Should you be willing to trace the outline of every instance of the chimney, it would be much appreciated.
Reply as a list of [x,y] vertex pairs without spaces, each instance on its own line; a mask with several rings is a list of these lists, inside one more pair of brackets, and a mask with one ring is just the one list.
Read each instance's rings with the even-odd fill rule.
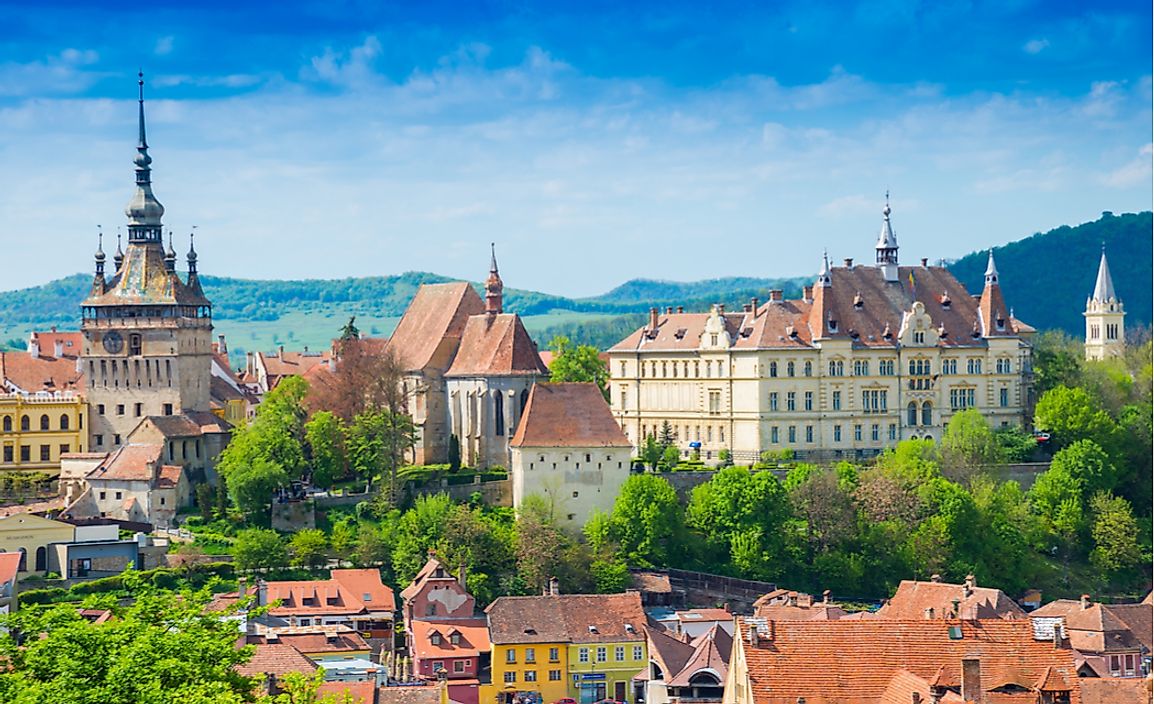
[[223,355],[227,355],[228,352],[224,334],[220,334],[218,337],[218,352]]
[[673,314],[674,310],[675,309],[671,306],[667,306],[666,309],[666,314],[669,315]]
[[676,311],[679,314],[684,313],[684,307],[682,306],[677,306]]
[[33,334],[29,339],[28,348],[28,353],[32,359],[38,359],[40,355],[40,345],[37,337]]
[[1062,647],[1063,642],[1061,622],[1053,624],[1053,643],[1055,648],[1058,649]]
[[955,598],[956,599],[951,600],[952,608],[951,618],[960,618],[960,600]]
[[751,300],[751,305],[756,317],[756,313],[760,305],[760,301],[758,297],[753,297]]
[[797,592],[790,591],[788,595],[788,606],[797,606],[798,598]]
[[921,263],[921,266],[924,268],[928,266],[928,258],[924,257],[920,259]]
[[656,331],[659,325],[659,309],[656,307],[652,307],[650,310],[649,325],[649,329],[652,331]]
[[1090,608],[1091,604],[1090,599],[1090,595],[1086,594],[1082,594],[1080,598],[1081,608],[1086,609]]
[[458,573],[458,581],[462,587],[462,588],[466,588],[467,568],[463,561],[459,566]]
[[63,358],[64,348],[64,344],[62,340],[56,339],[54,343],[54,357],[58,359]]
[[772,620],[767,620],[767,634],[766,639],[771,642],[775,639],[775,622]]
[[560,593],[559,587],[559,583],[558,579],[554,576],[549,579],[548,587],[550,596],[558,596]]
[[977,704],[983,704],[985,700],[981,685],[981,671],[980,660],[975,657],[968,657],[962,659],[962,672],[961,695],[963,700]]
[[783,300],[783,291],[780,289],[771,289],[769,292],[770,298],[768,299],[772,302],[778,303]]
[[935,612],[932,607],[927,607],[924,611],[924,618],[927,620],[931,620],[934,618]]
[[922,698],[920,692],[911,692],[911,704],[921,704]]
[[250,351],[245,353],[246,357],[246,374],[251,377],[255,373],[254,368],[254,359],[255,357],[253,352]]
[[827,589],[823,591],[822,597],[823,595],[822,604],[829,604],[830,602],[831,590]]
[[972,595],[976,584],[974,576],[971,574],[966,576],[963,587],[963,595],[968,598]]
[[844,264],[846,268],[852,268],[853,264],[853,258],[845,258],[844,260]]
[[719,315],[720,314],[724,314],[725,312],[725,304],[718,304],[717,306]]
[[931,575],[930,581],[934,583],[939,583],[943,580],[942,579],[940,574],[934,573],[936,574]]
[[284,348],[283,344],[278,346],[278,357],[282,359],[284,358]]
[[743,312],[747,313],[751,312],[751,304],[747,303],[743,305]]
[[758,641],[758,636],[757,629],[756,625],[748,624],[747,627],[747,635],[749,644],[753,645],[757,645]]
[[267,583],[264,579],[258,578],[257,585],[257,601],[256,606],[264,606],[268,604],[268,590]]
[[803,287],[803,298],[805,302],[812,302],[813,298],[813,285],[807,285]]

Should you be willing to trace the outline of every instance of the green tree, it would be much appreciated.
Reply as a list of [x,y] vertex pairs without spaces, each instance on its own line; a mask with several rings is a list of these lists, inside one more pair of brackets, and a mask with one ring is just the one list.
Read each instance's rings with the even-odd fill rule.
[[566,537],[556,525],[548,503],[538,495],[525,496],[518,508],[516,528],[516,561],[518,574],[531,593],[540,593],[547,585],[549,578],[556,575],[559,557],[567,545]]
[[1091,534],[1094,546],[1090,554],[1091,565],[1108,574],[1115,575],[1128,570],[1144,561],[1141,549],[1138,542],[1139,528],[1129,503],[1122,499],[1101,491],[1091,499],[1090,506],[1092,517]]
[[234,502],[242,512],[252,515],[267,515],[275,491],[289,484],[289,476],[275,460],[258,455],[253,457],[244,465],[235,465],[230,462],[228,472],[228,488]]
[[0,701],[27,704],[42,702],[88,702],[106,704],[237,704],[253,700],[255,681],[239,675],[234,668],[252,658],[252,646],[237,648],[236,622],[206,609],[212,595],[207,591],[181,593],[156,589],[130,571],[123,578],[130,597],[126,606],[109,599],[100,605],[112,609],[115,618],[96,624],[82,617],[75,603],[39,608],[25,608],[10,616],[0,638],[0,654],[6,665],[0,673]]
[[657,441],[664,448],[672,447],[676,445],[676,438],[674,430],[668,419],[662,422]]
[[666,446],[662,454],[662,458],[659,467],[664,471],[671,471],[680,463],[680,453],[677,447],[673,446]]
[[324,532],[318,529],[305,529],[295,532],[290,540],[289,549],[292,560],[292,565],[301,567],[316,568],[327,562],[328,540]]
[[412,508],[400,515],[396,523],[396,530],[391,559],[397,581],[403,584],[409,582],[426,562],[429,551],[435,548],[441,538],[444,526],[455,506],[452,501],[445,493],[418,497]]
[[238,531],[232,547],[233,556],[237,568],[243,571],[261,568],[272,569],[285,567],[288,563],[288,554],[284,543],[275,531],[266,529],[255,528]]
[[663,455],[663,451],[661,446],[653,435],[646,435],[640,454],[640,458],[651,471],[656,471]]
[[344,477],[346,472],[346,462],[344,448],[344,432],[343,423],[338,416],[328,411],[317,411],[304,427],[305,437],[311,458],[312,474],[312,482],[315,486],[325,489],[329,488],[336,480]]
[[1084,497],[1100,491],[1112,491],[1116,482],[1116,471],[1108,455],[1093,440],[1078,440],[1054,454],[1049,471],[1056,470],[1067,473],[1082,485]]
[[781,562],[784,553],[783,528],[790,512],[787,494],[780,481],[769,471],[751,472],[745,468],[731,467],[719,470],[710,480],[694,489],[686,513],[686,522],[703,536],[706,541],[703,560],[705,568],[760,578],[770,577],[767,571],[772,564]]
[[212,521],[214,516],[214,512],[215,494],[212,486],[206,483],[202,483],[197,486],[196,491],[197,506],[201,513],[201,516],[205,523]]
[[1053,445],[1060,448],[1083,439],[1092,440],[1113,456],[1118,428],[1110,415],[1100,408],[1085,389],[1059,386],[1045,393],[1038,402],[1035,412],[1035,425],[1038,429],[1051,432]]
[[460,441],[456,434],[451,434],[449,439],[448,452],[448,462],[451,472],[455,473],[461,469],[461,454]]
[[354,562],[361,567],[373,566],[388,563],[393,547],[385,538],[381,530],[370,524],[360,524],[357,530],[356,548],[353,553]]
[[684,515],[675,491],[668,481],[657,475],[642,474],[629,476],[617,496],[611,516],[612,536],[621,547],[621,553],[628,564],[645,566],[666,565],[681,557],[683,548]]
[[342,558],[354,554],[357,548],[358,533],[356,523],[350,516],[333,523],[330,539],[331,545],[335,555]]
[[391,498],[396,496],[396,472],[403,462],[404,452],[415,443],[416,429],[410,417],[403,413],[384,409],[367,411],[356,416],[348,429],[346,436],[346,446],[350,464],[358,475],[370,478],[383,471],[389,478],[389,493]]
[[997,440],[984,416],[977,409],[969,408],[954,414],[948,423],[942,438],[940,454],[943,474],[954,481],[968,481],[973,475],[984,467],[998,463],[1001,458]]
[[1037,393],[1043,395],[1050,390],[1061,386],[1074,387],[1080,383],[1084,351],[1082,343],[1061,331],[1052,330],[1040,333],[1034,341],[1032,357],[1035,380],[1034,385]]
[[550,380],[554,382],[594,382],[607,398],[607,384],[609,376],[608,365],[600,358],[598,348],[588,345],[574,345],[566,336],[555,336],[548,345],[554,355],[550,367]]

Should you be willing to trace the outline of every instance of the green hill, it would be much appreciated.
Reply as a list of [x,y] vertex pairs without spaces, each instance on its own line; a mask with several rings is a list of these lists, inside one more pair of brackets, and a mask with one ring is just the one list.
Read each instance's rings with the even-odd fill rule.
[[[1004,294],[1018,317],[1041,329],[1058,328],[1081,335],[1083,304],[1093,285],[1101,243],[1106,242],[1116,288],[1126,303],[1128,325],[1151,324],[1151,213],[1119,215],[1105,214],[1100,220],[1075,227],[1064,227],[995,249]],[[235,358],[249,350],[271,350],[282,344],[289,348],[326,347],[349,316],[356,315],[360,328],[371,335],[388,335],[420,284],[450,281],[448,277],[425,272],[408,272],[401,275],[330,280],[251,280],[201,275],[207,295],[214,303],[215,326],[228,340]],[[732,277],[693,282],[675,282],[645,279],[633,279],[600,296],[576,299],[514,288],[505,289],[506,309],[522,315],[531,334],[543,345],[557,333],[605,349],[641,324],[649,307],[681,306],[697,312],[718,301],[735,308],[755,296],[765,299],[770,288],[783,288],[787,297],[797,296],[812,276],[789,278]],[[28,331],[52,327],[76,328],[79,303],[91,285],[91,275],[77,274],[36,287],[0,293],[0,337],[10,347],[23,347]],[[949,266],[970,291],[981,291],[986,253],[973,253]]]
[[[1018,318],[1040,329],[1060,329],[1078,337],[1084,334],[1083,309],[1095,283],[1101,249],[1104,243],[1116,291],[1126,306],[1126,327],[1149,326],[1152,318],[1152,293],[1154,248],[1152,212],[1118,215],[1105,212],[1099,220],[1072,227],[1064,226],[995,248],[994,254],[1005,299]],[[989,253],[975,252],[949,265],[950,269],[971,292],[981,291]]]

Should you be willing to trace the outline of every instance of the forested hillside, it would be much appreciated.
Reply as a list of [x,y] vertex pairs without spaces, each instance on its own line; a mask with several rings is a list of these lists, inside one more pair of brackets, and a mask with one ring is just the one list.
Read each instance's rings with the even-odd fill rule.
[[[1104,244],[1117,293],[1125,304],[1127,327],[1149,326],[1152,318],[1152,290],[1154,247],[1151,212],[1116,216],[1106,212],[1099,220],[1074,227],[1065,226],[996,248],[994,253],[1005,298],[1018,318],[1040,329],[1059,329],[1080,337],[1084,329],[1083,311],[1094,286],[1101,250]],[[988,252],[976,252],[956,261],[948,267],[970,291],[981,291]]]
[[[1005,297],[1018,317],[1041,329],[1059,329],[1080,336],[1085,299],[1092,289],[1101,247],[1105,242],[1116,288],[1126,304],[1128,327],[1151,324],[1152,245],[1150,212],[1117,216],[1107,213],[1101,219],[1074,227],[1063,227],[994,249]],[[450,281],[448,277],[426,272],[408,272],[399,275],[331,280],[249,280],[202,275],[201,279],[214,305],[217,328],[229,337],[233,351],[326,345],[349,316],[357,315],[362,329],[374,335],[388,335],[420,284]],[[765,299],[770,288],[784,288],[786,297],[796,296],[812,276],[788,278],[731,277],[695,282],[674,282],[646,279],[634,279],[600,296],[576,299],[513,288],[505,289],[506,310],[524,315],[529,329],[541,346],[558,333],[576,342],[606,348],[640,325],[649,307],[683,306],[688,310],[704,310],[717,301],[735,307],[755,296]],[[79,304],[91,284],[91,275],[77,274],[39,286],[0,294],[0,338],[9,346],[21,346],[29,330],[51,327],[75,328]],[[979,251],[949,265],[970,291],[981,291],[987,254]]]

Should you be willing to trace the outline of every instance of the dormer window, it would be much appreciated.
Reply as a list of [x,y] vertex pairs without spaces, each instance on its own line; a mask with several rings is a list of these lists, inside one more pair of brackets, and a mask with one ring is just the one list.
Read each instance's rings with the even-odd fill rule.
[[830,332],[837,332],[838,324],[836,319],[830,318],[828,321],[828,328]]
[[856,310],[860,310],[864,307],[864,302],[860,292],[857,292],[855,296],[853,301],[853,305]]
[[675,338],[679,340],[684,338],[687,332],[687,328],[680,328],[674,333]]
[[719,342],[719,335],[713,332],[710,336],[710,341],[711,346],[718,346]]
[[439,632],[434,632],[430,637],[430,643],[437,646],[441,645],[442,641],[441,636]]
[[461,638],[460,633],[455,632],[450,635],[450,640],[451,644],[455,646],[460,644]]
[[996,329],[1000,331],[1005,329],[1005,324],[1006,322],[1004,318],[998,317],[995,322]]
[[940,299],[940,302],[943,309],[950,310],[952,301],[947,292],[943,292],[943,294]]
[[925,331],[915,331],[913,334],[913,340],[915,344],[925,344]]

